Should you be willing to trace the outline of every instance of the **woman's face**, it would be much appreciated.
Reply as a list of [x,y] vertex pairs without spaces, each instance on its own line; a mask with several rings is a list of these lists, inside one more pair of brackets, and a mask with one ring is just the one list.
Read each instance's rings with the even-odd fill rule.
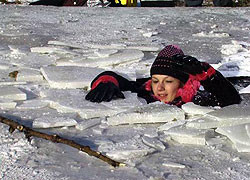
[[161,75],[155,74],[156,75],[152,75],[152,89],[154,94],[160,101],[164,102],[164,103],[173,101],[176,97],[177,92],[180,87],[181,83],[180,80],[177,79],[173,77],[165,75]]

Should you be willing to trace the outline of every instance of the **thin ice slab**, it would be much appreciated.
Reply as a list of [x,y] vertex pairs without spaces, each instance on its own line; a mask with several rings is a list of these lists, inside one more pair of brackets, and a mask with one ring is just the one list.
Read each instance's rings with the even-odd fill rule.
[[211,129],[207,130],[201,130],[185,127],[187,126],[178,126],[174,127],[169,129],[170,130],[164,131],[165,134],[170,135],[173,140],[179,142],[177,143],[186,144],[203,145],[205,145],[207,140],[213,137],[214,137],[214,130]]
[[150,153],[152,153],[156,150],[155,149],[148,146],[143,143],[140,137],[135,136],[134,138],[128,139],[124,141],[124,139],[122,142],[122,140],[117,143],[110,143],[102,144],[98,147],[98,151],[103,152],[109,157],[116,160],[127,160],[141,157],[145,156]]
[[38,100],[40,99],[36,99],[32,100],[25,101],[21,104],[20,104],[15,108],[24,110],[31,109],[38,109],[43,108],[49,106],[49,102],[48,101]]
[[209,107],[201,106],[197,105],[192,102],[188,102],[190,103],[187,103],[181,106],[183,107],[181,107],[185,112],[185,113],[193,115],[202,114],[200,115],[206,114],[215,110],[214,109],[213,107]]
[[16,79],[16,81],[20,81],[24,82],[28,81],[29,82],[38,82],[43,81],[43,76],[42,76],[40,71],[33,69],[21,69],[20,71],[19,69]]
[[2,86],[0,89],[1,89],[0,92],[0,98],[2,99],[17,100],[25,100],[27,99],[27,95],[19,89],[17,87],[7,86]]
[[16,107],[17,103],[12,101],[6,100],[0,100],[0,109],[4,109],[2,110],[8,109],[12,109]]
[[40,96],[41,96],[50,102],[50,106],[58,111],[63,113],[72,112],[78,113],[81,118],[88,119],[97,117],[101,117],[110,116],[119,113],[128,109],[129,108],[142,105],[142,104],[139,100],[134,93],[127,92],[123,92],[126,98],[124,99],[119,99],[111,101],[112,102],[95,103],[88,101],[85,98],[87,92],[82,90],[76,89],[51,89],[49,90],[45,90],[41,91]]
[[35,128],[49,128],[60,127],[75,126],[77,123],[77,121],[71,118],[63,117],[58,117],[42,116],[44,117],[36,118],[33,122],[32,127]]
[[151,104],[142,106],[129,109],[129,110],[118,114],[114,116],[110,117],[107,118],[107,123],[110,125],[132,124],[145,123],[160,123],[167,122],[175,120],[184,120],[185,118],[184,111],[178,107],[160,103],[153,103]]
[[[250,146],[250,138],[247,132],[246,128],[246,124],[242,124],[240,125],[224,127],[221,127],[216,129],[216,132],[226,136],[234,143],[238,143]],[[249,124],[248,125],[249,127]]]
[[76,125],[76,129],[83,130],[96,126],[101,124],[102,118],[91,118],[93,119],[84,120],[81,122],[80,122]]
[[70,88],[68,89],[83,88],[89,88],[91,81],[100,73],[104,71],[103,69],[95,68],[82,67],[70,66],[48,66],[50,67],[45,67],[41,68],[41,71],[43,75],[48,82],[51,88],[56,88],[63,89]]
[[250,123],[250,106],[235,105],[231,105],[231,106],[224,107],[220,109],[216,110],[206,114],[205,116],[197,119],[197,120],[190,122],[187,123],[188,128],[189,127],[205,129],[210,128],[222,127],[229,126],[233,126],[243,124]]
[[98,68],[107,67],[112,67],[116,65],[124,64],[129,63],[138,62],[144,57],[144,53],[143,52],[138,50],[127,49],[116,53],[112,54],[107,57],[101,57],[98,55],[94,53],[90,54],[86,59],[86,57],[82,58],[76,58],[64,61],[59,61],[58,60],[57,65],[70,66],[91,67],[100,67]]

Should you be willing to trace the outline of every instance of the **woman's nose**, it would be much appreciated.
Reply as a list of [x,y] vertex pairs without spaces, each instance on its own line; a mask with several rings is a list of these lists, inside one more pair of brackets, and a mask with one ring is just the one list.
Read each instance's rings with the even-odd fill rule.
[[157,87],[157,90],[160,91],[165,89],[164,86],[164,84],[163,83],[159,83]]

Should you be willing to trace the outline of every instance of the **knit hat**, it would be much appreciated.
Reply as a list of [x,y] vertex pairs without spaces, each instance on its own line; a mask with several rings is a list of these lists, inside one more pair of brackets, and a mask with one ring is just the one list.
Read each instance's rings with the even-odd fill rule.
[[160,52],[155,60],[152,65],[150,71],[151,77],[155,74],[166,75],[171,76],[179,80],[183,83],[183,87],[179,88],[176,97],[181,97],[181,102],[190,102],[193,98],[200,86],[200,82],[205,80],[217,72],[207,63],[198,61],[197,59],[191,56],[186,56],[183,52],[178,46],[172,45],[168,45]]
[[153,63],[150,70],[150,74],[151,76],[155,74],[168,75],[178,79],[184,83],[188,80],[189,76],[185,71],[184,72],[181,66],[184,63],[179,61],[179,57],[178,59],[172,57],[179,55],[184,55],[183,51],[177,46],[175,45],[169,45],[164,48],[164,49],[160,51],[157,57]]

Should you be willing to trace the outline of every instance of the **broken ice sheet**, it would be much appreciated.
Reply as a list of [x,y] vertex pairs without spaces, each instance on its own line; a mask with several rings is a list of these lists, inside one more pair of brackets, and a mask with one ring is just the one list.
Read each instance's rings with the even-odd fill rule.
[[93,127],[97,125],[101,124],[102,118],[94,118],[90,119],[84,120],[80,122],[76,125],[76,129],[83,130]]
[[243,143],[236,142],[233,144],[237,151],[240,152],[250,152],[250,145],[243,144]]
[[250,85],[248,86],[247,87],[240,90],[239,93],[242,94],[250,93]]
[[[247,132],[246,128],[246,124],[243,124],[239,125],[224,127],[220,127],[216,129],[216,132],[226,136],[234,143],[238,143],[250,146],[250,138]],[[248,125],[249,127],[249,124]]]
[[8,100],[0,99],[0,109],[11,109],[15,108],[17,103],[10,100]]
[[187,123],[187,125],[188,127],[199,128],[203,129],[220,127],[231,126],[243,124],[250,123],[250,106],[236,105],[230,105],[214,111],[208,113],[203,116],[204,117],[198,118],[199,119]]
[[36,53],[28,53],[24,55],[23,55],[18,58],[11,58],[10,61],[12,64],[23,67],[28,67],[38,69],[40,69],[40,67],[55,64],[56,60],[56,58],[52,56],[38,54]]
[[126,49],[127,50],[123,50],[114,54],[112,54],[108,57],[99,57],[99,59],[97,54],[93,60],[93,55],[90,55],[88,59],[82,58],[83,59],[76,58],[64,63],[65,66],[72,66],[91,67],[101,67],[99,68],[106,67],[112,67],[115,65],[130,63],[134,62],[138,62],[144,57],[144,53],[143,52],[138,50]]
[[170,161],[162,163],[163,166],[175,168],[185,168],[186,166],[182,164],[173,162],[168,162]]
[[152,138],[151,137],[143,136],[142,139],[143,143],[144,143],[150,147],[151,147],[158,150],[164,150],[166,148],[164,144],[157,138],[156,137]]
[[167,122],[175,120],[184,120],[185,118],[184,111],[178,107],[165,104],[157,102],[158,103],[153,103],[138,107],[132,108],[126,111],[113,116],[107,118],[107,123],[110,125],[131,124],[142,123],[158,123]]
[[118,52],[118,50],[112,49],[101,49],[99,50],[98,50],[94,52],[98,57],[102,57],[102,58],[111,56],[112,55]]
[[168,122],[160,126],[159,126],[157,130],[160,131],[164,131],[169,129],[173,127],[179,126],[184,124],[188,121],[184,120],[177,120],[179,121],[174,121]]
[[43,100],[35,99],[33,100],[31,100],[25,101],[21,104],[16,107],[18,109],[24,109],[22,110],[29,109],[36,109],[43,108],[49,105],[49,102]]
[[135,94],[133,94],[129,92],[124,92],[126,99],[119,99],[111,101],[112,102],[95,103],[85,100],[85,95],[86,97],[87,92],[82,90],[76,89],[48,89],[50,90],[45,90],[41,91],[40,96],[44,97],[46,100],[50,102],[50,106],[58,111],[63,113],[72,112],[78,113],[81,118],[87,119],[97,117],[102,117],[114,115],[131,107],[138,106],[142,104],[138,99]]
[[0,92],[0,98],[4,99],[15,100],[26,100],[27,98],[26,94],[19,89],[20,88],[9,86],[2,86],[1,88],[0,86],[1,91]]
[[145,156],[150,153],[152,153],[156,150],[155,149],[148,146],[143,143],[140,137],[141,136],[135,136],[134,138],[128,139],[124,141],[121,141],[117,143],[114,143],[102,144],[98,147],[98,151],[103,152],[109,157],[116,160],[130,160],[136,158]]
[[36,118],[33,122],[32,127],[35,128],[49,128],[58,127],[75,126],[77,123],[77,121],[71,118],[65,117],[57,117],[45,116],[41,116],[43,117]]
[[214,109],[213,107],[209,107],[201,106],[197,105],[192,102],[188,102],[190,103],[187,103],[183,105],[182,106],[181,108],[186,112],[184,113],[193,114],[204,114],[208,113],[215,110]]
[[40,68],[43,75],[48,82],[51,88],[60,88],[64,89],[67,88],[71,89],[78,88],[87,88],[89,87],[92,80],[100,73],[104,71],[103,69],[95,68],[82,67],[70,66],[50,66],[46,67]]
[[178,126],[171,128],[168,130],[164,131],[165,134],[170,135],[173,140],[179,142],[177,143],[186,144],[205,145],[207,140],[214,137],[214,130],[210,129],[206,130],[202,130],[191,128],[189,128],[185,126]]
[[33,69],[20,69],[22,70],[18,70],[18,75],[17,73],[16,81],[23,81],[36,82],[43,81],[43,76],[42,76],[40,71]]

